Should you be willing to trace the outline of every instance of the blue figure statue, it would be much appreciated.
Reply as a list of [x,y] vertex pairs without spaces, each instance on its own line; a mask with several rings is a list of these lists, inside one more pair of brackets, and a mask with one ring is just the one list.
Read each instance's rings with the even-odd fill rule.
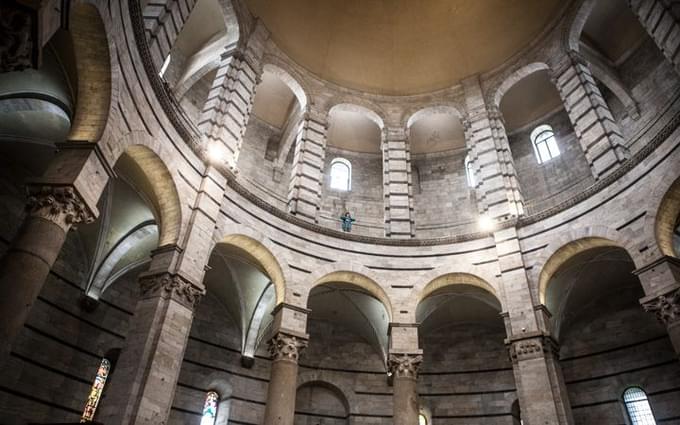
[[342,230],[346,232],[351,232],[352,224],[352,222],[356,221],[353,217],[352,219],[350,212],[346,212],[343,216],[339,217],[342,223]]

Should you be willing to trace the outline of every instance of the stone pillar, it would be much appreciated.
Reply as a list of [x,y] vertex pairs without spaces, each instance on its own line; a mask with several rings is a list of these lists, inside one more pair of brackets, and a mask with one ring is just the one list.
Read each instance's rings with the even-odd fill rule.
[[633,12],[638,18],[640,22],[671,64],[675,67],[676,72],[680,72],[680,22],[677,11],[672,10],[674,0],[628,0],[628,4]]
[[419,407],[417,387],[417,379],[418,371],[422,362],[422,353],[389,353],[389,369],[392,377],[393,387],[393,425],[409,425],[418,424],[419,414]]
[[383,179],[385,210],[385,233],[387,237],[400,238],[410,238],[415,237],[415,227],[413,217],[412,183],[410,149],[406,131],[400,128],[387,128],[383,137],[382,149],[383,153]]
[[99,417],[103,423],[114,425],[153,424],[167,423],[196,306],[205,291],[202,282],[206,264],[213,246],[212,237],[226,185],[224,177],[213,169],[208,168],[199,188],[182,243],[183,247],[173,244],[160,247],[153,252],[150,269],[139,278],[141,296],[136,306],[130,330],[116,368],[116,379],[111,382],[106,403],[102,405]]
[[277,330],[269,342],[269,349],[272,360],[270,381],[269,381],[265,411],[264,424],[273,425],[293,425],[294,421],[297,386],[297,377],[299,356],[308,345],[308,336],[305,332],[307,318],[309,310],[286,304],[279,304],[272,313],[274,318],[273,328]]
[[298,125],[295,146],[295,151],[288,193],[288,211],[299,217],[312,222],[318,222],[317,214],[320,207],[321,196],[324,174],[324,166],[326,147],[326,139],[328,126],[327,113],[318,111],[308,106]]
[[13,342],[21,330],[66,239],[66,234],[73,226],[94,220],[97,214],[96,203],[106,184],[110,170],[100,158],[94,143],[74,143],[65,145],[42,177],[28,185],[27,215],[22,225],[0,263],[0,365],[11,351]]
[[674,257],[665,256],[634,272],[640,279],[646,294],[640,301],[645,311],[655,314],[657,318],[666,328],[675,351],[680,360],[680,260]]
[[521,215],[524,211],[522,197],[501,115],[495,107],[490,107],[485,100],[481,88],[478,77],[474,76],[463,81],[468,118],[465,123],[466,142],[469,152],[469,156],[475,176],[477,201],[479,213],[494,220],[504,220]]
[[505,307],[507,311],[503,314],[508,337],[506,341],[512,361],[519,401],[522,411],[522,418],[526,425],[564,424],[573,424],[573,419],[558,359],[558,348],[550,333],[550,323],[547,311],[542,308],[534,308],[516,229],[512,227],[494,232],[494,237],[505,299]]
[[600,179],[612,172],[629,157],[629,153],[617,124],[614,120],[609,108],[595,82],[588,64],[578,53],[571,51],[556,59],[555,63],[551,64],[552,78],[558,90],[594,177]]
[[195,5],[196,0],[149,0],[143,10],[143,17],[146,37],[154,64],[159,71],[166,58],[171,51],[179,34],[190,15]]
[[198,125],[199,130],[203,133],[205,145],[215,144],[224,148],[224,160],[229,168],[235,171],[236,164],[239,156],[243,137],[251,112],[256,88],[260,81],[263,70],[262,65],[262,59],[268,34],[262,23],[258,23],[244,46],[224,53],[221,58],[221,62],[201,114]]

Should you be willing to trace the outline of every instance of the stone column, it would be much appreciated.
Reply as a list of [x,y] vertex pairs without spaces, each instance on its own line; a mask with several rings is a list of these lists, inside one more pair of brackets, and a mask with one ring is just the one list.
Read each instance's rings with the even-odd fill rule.
[[570,51],[555,60],[551,66],[552,78],[559,92],[592,172],[596,179],[600,179],[612,172],[630,156],[618,126],[614,120],[610,110],[595,82],[588,64],[577,52]]
[[324,166],[326,147],[326,139],[328,126],[327,119],[327,113],[308,107],[298,125],[295,146],[295,151],[288,193],[288,208],[289,212],[311,222],[318,222],[317,214],[320,206],[321,196],[324,174]]
[[221,62],[202,111],[198,126],[203,135],[205,145],[215,144],[224,148],[224,159],[228,167],[235,171],[236,164],[239,156],[243,137],[251,112],[256,88],[260,81],[263,70],[262,59],[268,34],[262,23],[258,23],[245,44],[223,54],[221,58]]
[[475,176],[478,210],[480,214],[496,221],[504,220],[521,215],[524,211],[522,197],[501,115],[496,108],[489,107],[484,98],[478,77],[474,76],[463,81],[468,118],[465,123],[466,142],[469,152],[469,156]]
[[573,419],[558,359],[558,347],[551,335],[549,314],[544,308],[534,308],[516,229],[511,227],[494,232],[494,237],[505,299],[505,307],[507,311],[503,314],[508,337],[506,341],[512,361],[520,407],[525,425],[564,424],[573,424]]
[[68,230],[77,224],[91,222],[97,215],[96,203],[107,182],[109,169],[96,152],[96,144],[74,142],[69,148],[66,143],[58,156],[53,160],[45,174],[38,180],[28,185],[27,215],[22,225],[0,263],[0,364],[4,363],[15,339],[21,330],[65,241]]
[[299,356],[308,344],[308,336],[305,332],[307,318],[309,310],[283,303],[278,305],[272,313],[274,317],[273,328],[277,330],[269,342],[269,350],[272,360],[270,381],[269,381],[265,411],[264,424],[273,425],[293,425],[294,421],[297,386],[297,377]]
[[410,149],[406,131],[400,128],[387,128],[383,137],[382,149],[383,153],[383,179],[385,210],[385,233],[387,237],[400,238],[411,238],[415,236],[415,227],[413,217],[412,183]]
[[202,283],[206,264],[213,246],[212,237],[226,185],[224,177],[209,166],[200,186],[187,225],[187,231],[181,242],[182,246],[175,244],[163,246],[153,251],[151,264],[148,271],[139,277],[141,296],[136,306],[129,334],[117,365],[116,378],[111,384],[106,402],[102,405],[100,413],[101,422],[112,425],[157,424],[167,423],[196,306],[205,291]]
[[680,360],[680,260],[674,257],[665,256],[634,272],[640,279],[646,294],[640,301],[645,311],[655,314],[657,318],[666,328],[675,351]]
[[393,425],[409,425],[418,424],[419,414],[419,409],[417,385],[417,377],[420,366],[422,362],[422,353],[390,353],[389,358],[389,369],[392,377],[393,385]]
[[143,17],[146,37],[154,64],[159,71],[166,58],[171,51],[179,34],[190,15],[195,5],[196,0],[149,0],[143,10]]
[[671,0],[628,0],[629,6],[640,22],[671,64],[675,67],[676,72],[680,72],[680,20],[678,17],[678,12],[673,10],[672,6],[674,2]]

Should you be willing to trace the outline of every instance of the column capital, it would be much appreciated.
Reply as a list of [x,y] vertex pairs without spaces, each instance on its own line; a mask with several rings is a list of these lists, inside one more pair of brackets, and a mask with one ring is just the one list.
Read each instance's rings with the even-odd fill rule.
[[655,314],[658,320],[666,326],[670,326],[680,322],[680,289],[676,288],[666,293],[645,301],[642,301],[642,305],[645,311]]
[[542,358],[551,355],[557,356],[559,352],[559,344],[551,335],[540,332],[532,332],[522,335],[512,336],[506,340],[506,345],[508,349],[510,357],[513,363],[536,358]]
[[192,310],[197,306],[200,300],[205,293],[205,289],[195,285],[190,281],[177,274],[173,274],[169,272],[164,273],[150,274],[143,275],[139,278],[142,298],[149,298],[158,297],[175,300],[186,307]]
[[388,359],[388,365],[390,373],[395,377],[400,378],[407,378],[416,379],[423,360],[422,351],[418,353],[390,353]]
[[71,186],[40,184],[30,184],[27,189],[28,194],[27,211],[30,216],[43,218],[56,224],[66,232],[72,227],[82,223],[86,224],[94,221],[95,215],[87,206],[75,189]]
[[308,345],[308,339],[300,336],[282,332],[277,332],[268,342],[268,347],[270,355],[273,361],[278,361],[283,360],[297,363],[300,355]]

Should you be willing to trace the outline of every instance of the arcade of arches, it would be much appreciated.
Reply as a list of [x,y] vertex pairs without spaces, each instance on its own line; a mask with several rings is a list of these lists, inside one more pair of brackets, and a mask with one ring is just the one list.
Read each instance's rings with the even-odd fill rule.
[[[84,0],[38,1],[0,1],[0,423],[4,424],[207,425],[523,425],[680,424],[680,3],[673,0],[389,0]],[[350,227],[340,220],[348,211],[354,220]]]

